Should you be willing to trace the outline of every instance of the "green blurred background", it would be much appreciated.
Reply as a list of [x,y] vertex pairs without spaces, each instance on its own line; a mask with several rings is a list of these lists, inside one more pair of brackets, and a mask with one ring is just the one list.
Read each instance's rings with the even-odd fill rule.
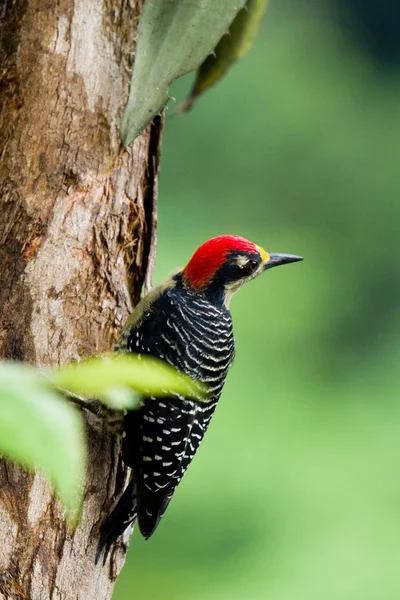
[[[206,439],[178,489],[154,537],[146,543],[135,530],[126,564],[115,589],[114,600],[133,598],[144,600],[400,600],[400,446],[399,363],[400,81],[396,41],[400,41],[400,17],[392,35],[395,2],[282,2],[272,1],[253,49],[216,88],[200,99],[192,112],[166,121],[160,189],[159,238],[156,284],[189,259],[196,247],[210,237],[228,232],[245,236],[271,251],[302,254],[306,261],[269,272],[246,287],[231,303],[237,342],[237,356]],[[174,85],[172,95],[182,100],[191,85],[190,76]],[[386,30],[381,17],[386,9]]]

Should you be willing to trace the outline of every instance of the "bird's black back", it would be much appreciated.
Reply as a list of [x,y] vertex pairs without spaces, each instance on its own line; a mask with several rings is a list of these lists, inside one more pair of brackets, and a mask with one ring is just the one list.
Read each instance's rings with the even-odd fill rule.
[[139,527],[145,537],[151,536],[164,513],[174,491],[191,461],[204,435],[222,390],[229,366],[234,356],[234,341],[230,311],[222,303],[214,302],[200,294],[184,290],[179,279],[174,287],[168,287],[146,309],[136,324],[132,324],[124,337],[123,350],[161,358],[176,368],[208,386],[206,401],[195,401],[176,394],[170,397],[145,399],[143,407],[136,411],[130,411],[125,418],[125,436],[123,446],[123,459],[133,470],[137,485],[137,506]]

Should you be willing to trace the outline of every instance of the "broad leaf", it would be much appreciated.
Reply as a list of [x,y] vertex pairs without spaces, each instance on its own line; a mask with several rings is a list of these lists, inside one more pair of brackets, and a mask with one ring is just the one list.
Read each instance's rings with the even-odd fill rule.
[[190,95],[186,102],[174,112],[177,114],[192,108],[197,97],[211,87],[223,77],[232,64],[243,57],[251,47],[260,26],[262,18],[268,4],[268,0],[248,0],[246,5],[237,15],[230,27],[229,34],[223,36],[215,49],[215,52],[207,57],[198,70],[197,76]]
[[68,510],[74,512],[79,508],[81,487],[85,469],[85,447],[82,421],[78,412],[47,386],[45,381],[35,369],[18,363],[2,362],[0,366],[0,454],[32,469],[38,468],[49,477]]
[[168,88],[173,80],[197,68],[215,47],[234,19],[239,9],[244,6],[245,0],[146,0],[139,22],[137,37],[137,43],[129,98],[121,122],[121,140],[125,146],[129,145],[164,107],[168,100]]
[[51,378],[56,386],[89,397],[101,399],[114,407],[109,401],[110,391],[126,387],[146,396],[154,395],[159,396],[167,396],[173,394],[180,394],[201,400],[205,390],[204,386],[198,382],[191,379],[160,360],[150,357],[122,353],[100,357],[93,357],[80,362],[67,365],[53,372]]

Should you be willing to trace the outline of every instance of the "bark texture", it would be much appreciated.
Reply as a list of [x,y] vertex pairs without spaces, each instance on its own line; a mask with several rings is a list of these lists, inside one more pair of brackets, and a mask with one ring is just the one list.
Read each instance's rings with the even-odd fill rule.
[[[58,365],[85,355],[110,350],[132,304],[137,302],[144,279],[149,286],[155,250],[156,194],[162,119],[158,119],[125,151],[119,145],[119,119],[128,95],[137,24],[142,2],[131,0],[0,0],[0,358],[23,360],[38,365]],[[99,523],[123,487],[126,474],[119,457],[118,443],[90,417],[87,424],[88,466],[82,524],[74,531],[67,527],[59,504],[42,476],[30,474],[5,461],[0,461],[0,599],[67,600],[103,600],[111,597],[113,586],[124,560],[125,549],[122,543],[104,566],[94,564]]]

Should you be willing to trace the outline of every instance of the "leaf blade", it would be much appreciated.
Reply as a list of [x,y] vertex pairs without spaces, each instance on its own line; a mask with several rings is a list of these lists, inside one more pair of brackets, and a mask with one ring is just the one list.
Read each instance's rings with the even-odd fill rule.
[[177,114],[190,110],[199,96],[223,78],[231,66],[237,61],[244,57],[251,47],[258,31],[269,0],[248,0],[246,7],[239,11],[229,29],[229,35],[223,35],[215,49],[214,53],[209,55],[200,66],[191,92],[188,98],[174,113]]
[[0,454],[32,470],[39,468],[49,478],[69,513],[77,513],[80,503],[80,492],[85,470],[85,451],[83,425],[79,414],[48,387],[35,369],[18,363],[4,362],[0,364]]
[[244,6],[245,0],[199,0],[195,2],[184,0],[146,0],[139,22],[137,38],[137,44],[129,97],[121,121],[120,134],[123,145],[128,146],[162,109],[168,101],[168,86],[177,78],[197,68],[216,45],[235,17],[238,11]]
[[206,390],[204,385],[192,379],[157,358],[127,353],[114,354],[116,355],[91,357],[80,362],[67,365],[53,372],[51,378],[54,384],[61,388],[90,397],[99,398],[107,403],[110,390],[126,387],[135,390],[138,394],[146,396],[155,396],[184,395],[201,401]]

